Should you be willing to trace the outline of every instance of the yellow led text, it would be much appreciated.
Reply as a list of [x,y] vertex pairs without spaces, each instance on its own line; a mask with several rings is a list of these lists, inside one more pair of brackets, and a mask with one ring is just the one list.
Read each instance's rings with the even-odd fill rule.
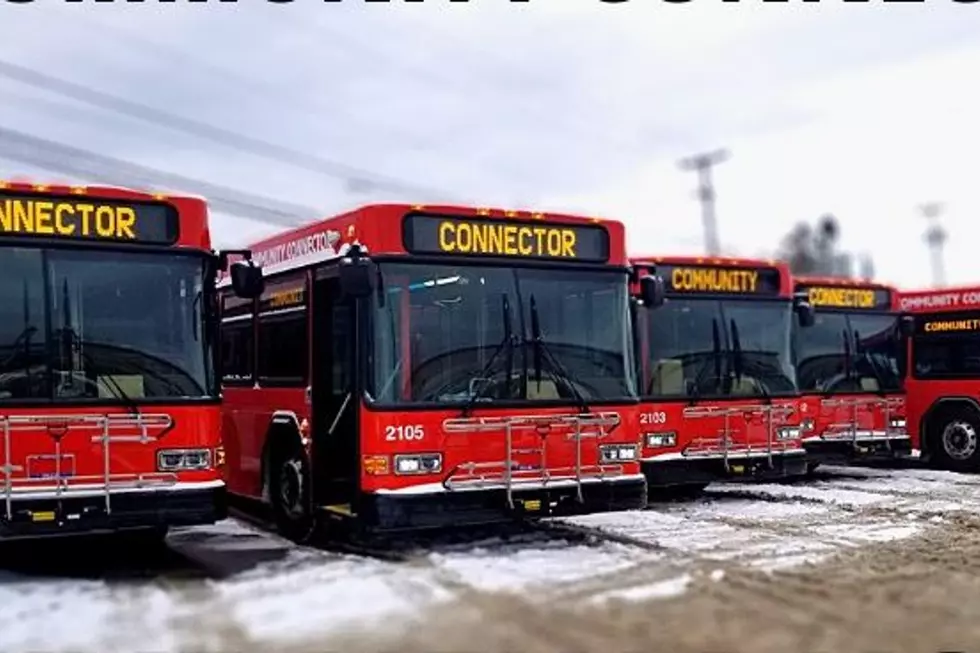
[[0,232],[14,235],[21,234],[75,237],[91,237],[136,240],[135,228],[136,215],[133,209],[128,207],[76,202],[41,200],[5,199],[0,202]]
[[808,291],[808,301],[813,306],[849,307],[856,308],[873,308],[875,304],[875,294],[874,290],[846,288],[820,287],[810,287]]
[[975,319],[957,320],[953,320],[937,322],[927,322],[924,326],[924,331],[928,333],[956,331],[969,331],[980,330],[980,319]]
[[759,273],[755,270],[708,268],[676,268],[672,271],[671,280],[671,285],[674,290],[683,291],[747,293],[756,293]]
[[440,250],[449,253],[562,258],[578,258],[576,247],[577,242],[575,230],[540,226],[522,226],[510,224],[474,224],[462,222],[442,221],[438,228]]
[[276,308],[304,303],[304,288],[297,288],[297,289],[287,290],[274,293],[270,295],[269,301],[272,308]]

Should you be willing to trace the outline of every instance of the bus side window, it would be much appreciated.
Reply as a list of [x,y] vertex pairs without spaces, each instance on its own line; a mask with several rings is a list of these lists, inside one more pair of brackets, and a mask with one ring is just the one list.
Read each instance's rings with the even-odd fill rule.
[[221,329],[222,377],[225,382],[251,381],[253,370],[253,349],[254,337],[251,320],[239,320],[241,321],[223,324]]
[[254,339],[253,316],[254,304],[252,300],[244,300],[230,293],[224,293],[221,300],[220,345],[221,349],[220,372],[223,383],[231,385],[251,384],[254,372]]
[[307,380],[308,362],[307,345],[308,335],[306,310],[280,315],[260,315],[258,319],[258,338],[259,344],[256,371],[260,380],[292,385],[304,385]]

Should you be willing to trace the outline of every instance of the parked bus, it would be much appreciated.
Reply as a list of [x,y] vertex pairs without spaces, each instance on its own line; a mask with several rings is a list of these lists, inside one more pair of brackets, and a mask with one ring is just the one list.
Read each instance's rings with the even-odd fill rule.
[[[210,523],[225,516],[218,384],[215,372],[217,331],[215,276],[224,259],[211,253],[207,206],[203,199],[156,195],[108,187],[71,187],[0,183],[0,446],[2,489],[0,500],[0,539],[80,533],[127,531],[160,539],[169,526]],[[245,293],[262,279],[236,269],[236,287]]]
[[685,493],[698,491],[714,480],[726,478],[773,478],[802,475],[807,469],[801,441],[799,406],[800,396],[791,359],[791,322],[796,318],[809,325],[813,310],[803,301],[794,300],[788,267],[783,263],[741,259],[702,259],[675,257],[643,257],[632,260],[640,277],[662,279],[666,296],[663,306],[648,306],[640,299],[635,308],[641,399],[639,426],[642,437],[642,466],[650,488],[669,488]]
[[921,456],[937,467],[958,472],[980,472],[980,447],[977,442],[980,428],[980,287],[960,287],[900,293],[900,309],[908,314],[906,332],[910,339],[908,373],[905,381],[907,422],[914,441],[921,449]]
[[794,328],[795,362],[798,382],[804,395],[803,416],[804,446],[808,455],[811,470],[821,463],[847,464],[874,459],[891,459],[910,456],[912,445],[905,421],[904,377],[906,365],[905,340],[902,334],[896,289],[883,284],[828,278],[795,277],[795,288],[815,310],[815,324],[807,329]]
[[622,224],[614,221],[441,206],[369,205],[253,244],[254,261],[265,268],[266,292],[254,303],[225,295],[222,315],[224,422],[230,492],[269,503],[280,532],[302,540],[317,529],[378,533],[497,522],[514,517],[638,508],[646,503],[646,486],[637,461],[635,370],[629,322],[629,281]]

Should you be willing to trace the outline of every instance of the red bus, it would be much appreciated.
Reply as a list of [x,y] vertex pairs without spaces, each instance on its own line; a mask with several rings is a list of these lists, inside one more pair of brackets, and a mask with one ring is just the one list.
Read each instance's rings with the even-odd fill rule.
[[712,481],[725,478],[772,478],[801,475],[806,471],[805,452],[801,444],[798,408],[800,397],[791,358],[791,320],[812,320],[812,309],[804,302],[794,300],[788,267],[784,263],[742,259],[711,259],[676,257],[642,257],[632,260],[639,274],[660,277],[667,298],[662,306],[649,306],[638,300],[635,313],[641,399],[639,426],[642,437],[642,466],[650,487],[671,487],[680,492],[699,491]]
[[812,469],[821,463],[846,464],[874,459],[892,459],[911,455],[912,446],[905,420],[904,378],[906,365],[905,342],[900,321],[897,289],[883,284],[842,279],[795,277],[795,288],[815,310],[815,319],[813,327],[794,330],[795,362],[798,382],[804,395],[803,414],[804,443]]
[[253,303],[226,295],[222,309],[224,433],[228,457],[227,477],[230,492],[269,504],[279,530],[292,538],[306,538],[318,527],[374,533],[492,523],[514,517],[635,508],[645,505],[646,488],[637,459],[636,433],[631,429],[638,401],[629,320],[629,280],[623,226],[619,222],[559,215],[387,204],[369,205],[253,244],[254,261],[265,268],[266,292]]
[[[225,260],[211,251],[206,202],[199,198],[153,195],[126,189],[0,183],[0,456],[3,460],[0,502],[0,539],[80,533],[126,531],[159,539],[169,526],[209,523],[225,517],[225,490],[221,469],[219,389],[215,368],[217,347],[216,272]],[[243,276],[237,273],[239,291]]]
[[980,447],[977,442],[980,428],[980,287],[960,287],[900,293],[899,309],[908,314],[909,356],[908,373],[905,380],[907,418],[910,431],[921,449],[921,456],[935,466],[952,471],[967,472],[980,471]]

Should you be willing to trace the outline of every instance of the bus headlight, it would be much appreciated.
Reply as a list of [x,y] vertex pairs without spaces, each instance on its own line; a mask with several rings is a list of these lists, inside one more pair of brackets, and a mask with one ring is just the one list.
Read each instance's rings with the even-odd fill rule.
[[890,421],[890,428],[897,430],[906,430],[906,420],[903,418],[892,418]]
[[665,432],[663,433],[649,433],[645,435],[645,440],[647,447],[655,448],[668,447],[672,447],[676,445],[676,432]]
[[632,461],[637,459],[637,446],[633,444],[623,444],[621,445],[604,445],[600,446],[600,450],[601,462]]
[[776,439],[780,441],[793,440],[800,439],[802,434],[802,430],[800,427],[792,426],[785,426],[783,427],[779,427],[776,431]]
[[438,473],[442,470],[442,455],[438,453],[430,453],[426,454],[404,454],[395,456],[395,473],[401,475],[433,474]]
[[209,469],[211,465],[211,451],[207,449],[164,449],[157,452],[157,470],[166,472]]

